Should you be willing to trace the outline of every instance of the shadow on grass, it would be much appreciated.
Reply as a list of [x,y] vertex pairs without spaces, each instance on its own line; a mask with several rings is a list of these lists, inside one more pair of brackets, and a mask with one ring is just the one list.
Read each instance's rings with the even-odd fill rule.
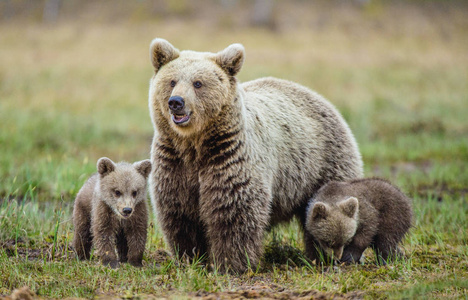
[[288,265],[294,267],[302,267],[307,265],[305,256],[302,250],[280,242],[278,241],[272,241],[265,247],[265,251],[263,256],[264,268],[271,269],[273,265]]

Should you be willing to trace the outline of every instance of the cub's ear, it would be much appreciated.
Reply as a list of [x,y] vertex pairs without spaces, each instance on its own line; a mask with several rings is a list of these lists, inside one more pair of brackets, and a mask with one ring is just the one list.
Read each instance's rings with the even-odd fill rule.
[[230,76],[235,76],[240,70],[243,64],[245,55],[245,50],[242,44],[232,44],[225,49],[217,53],[214,58],[215,62]]
[[358,210],[359,208],[358,199],[354,197],[349,197],[349,198],[338,203],[338,206],[342,211],[345,215],[351,218],[356,218],[357,216]]
[[103,157],[98,160],[97,165],[98,172],[101,176],[102,177],[106,176],[110,173],[114,171],[116,166],[114,162],[110,159],[106,157]]
[[328,209],[326,204],[321,202],[316,202],[313,207],[312,212],[312,219],[315,220],[325,218],[328,214]]
[[137,171],[138,172],[142,175],[143,175],[145,179],[148,177],[151,171],[152,167],[151,161],[149,159],[134,163],[133,165]]
[[163,39],[159,38],[154,38],[150,45],[150,59],[154,68],[156,73],[157,73],[162,66],[175,59],[179,57],[179,50],[173,46],[167,41]]

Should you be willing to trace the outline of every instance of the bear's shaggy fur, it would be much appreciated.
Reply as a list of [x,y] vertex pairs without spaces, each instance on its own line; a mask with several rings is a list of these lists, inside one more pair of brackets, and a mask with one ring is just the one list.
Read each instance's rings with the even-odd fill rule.
[[173,254],[195,256],[207,254],[221,270],[243,271],[250,265],[255,267],[263,251],[262,242],[265,230],[271,226],[298,216],[304,225],[307,201],[325,183],[331,180],[345,180],[362,176],[362,160],[355,140],[347,124],[334,107],[319,95],[296,83],[272,78],[264,78],[240,84],[235,76],[241,69],[244,59],[244,47],[235,43],[219,53],[206,53],[178,50],[164,39],[154,39],[150,47],[150,56],[155,72],[150,82],[149,107],[155,131],[151,155],[153,169],[150,179],[150,190],[153,206],[167,243]]
[[332,256],[337,260],[350,263],[359,261],[364,250],[370,246],[375,250],[379,262],[384,263],[401,255],[398,245],[411,226],[412,218],[412,209],[411,200],[398,189],[385,180],[373,178],[374,179],[360,179],[347,182],[330,182],[320,189],[312,200],[308,209],[306,224],[306,231],[312,236],[306,247],[308,257],[313,260],[318,259],[322,251],[326,259],[330,260]]
[[[93,243],[104,265],[109,265],[113,268],[117,268],[120,262],[128,262],[135,266],[141,266],[147,235],[148,210],[147,205],[147,178],[151,170],[151,160],[146,160],[132,164],[123,162],[116,164],[109,159],[104,157],[98,160],[97,167],[98,173],[91,176],[78,193],[74,203],[73,220],[75,230],[73,246],[79,259],[89,259]],[[115,252],[117,248],[118,259]]]

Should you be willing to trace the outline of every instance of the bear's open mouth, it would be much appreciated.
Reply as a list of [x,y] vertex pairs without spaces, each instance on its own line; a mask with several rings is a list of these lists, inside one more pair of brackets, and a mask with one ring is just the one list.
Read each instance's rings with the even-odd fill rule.
[[190,115],[186,114],[172,114],[172,120],[174,123],[179,125],[185,123],[189,121],[190,117]]

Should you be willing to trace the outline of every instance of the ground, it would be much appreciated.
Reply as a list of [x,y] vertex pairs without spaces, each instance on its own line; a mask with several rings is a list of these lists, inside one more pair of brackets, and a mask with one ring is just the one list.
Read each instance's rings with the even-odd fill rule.
[[[3,21],[0,27],[0,274],[0,296],[9,296],[16,289],[26,286],[40,298],[91,297],[104,298],[301,298],[465,298],[468,293],[468,200],[468,104],[468,19],[466,5],[456,2],[431,2],[387,5],[373,0],[368,6],[326,8],[331,4],[300,2],[280,15],[274,30],[241,26],[234,19],[222,18],[152,19],[136,16],[116,22],[110,20],[86,22],[70,18],[49,26],[26,19]],[[248,56],[238,79],[245,81],[264,76],[274,76],[298,82],[319,92],[338,107],[354,132],[363,156],[366,176],[382,176],[392,181],[414,199],[415,223],[402,244],[406,258],[388,266],[375,266],[371,252],[367,251],[364,264],[318,269],[302,260],[302,238],[296,222],[273,229],[264,242],[267,249],[261,267],[239,276],[218,274],[201,265],[174,262],[166,254],[162,236],[152,219],[143,269],[125,265],[116,271],[102,266],[96,258],[88,262],[77,262],[69,246],[73,235],[71,219],[72,202],[82,184],[94,172],[97,159],[105,155],[115,160],[135,161],[148,158],[153,131],[147,105],[149,81],[152,71],[148,51],[150,41],[156,36],[168,39],[179,48],[201,51],[218,51],[235,42],[243,43]]]

